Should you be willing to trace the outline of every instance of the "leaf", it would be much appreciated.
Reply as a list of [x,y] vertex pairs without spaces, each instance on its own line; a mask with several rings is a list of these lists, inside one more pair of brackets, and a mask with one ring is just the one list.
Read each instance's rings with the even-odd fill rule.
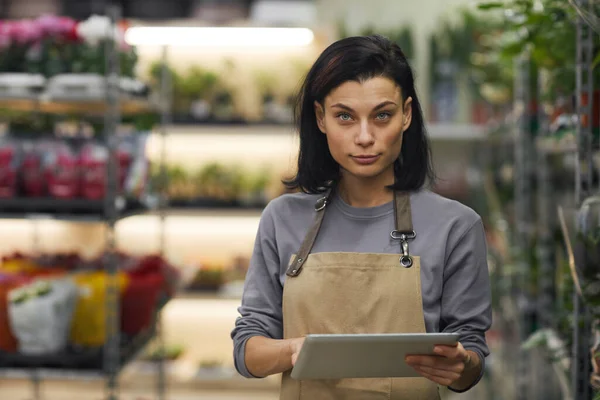
[[504,6],[505,5],[501,2],[489,2],[487,3],[483,3],[478,5],[478,9],[483,10],[502,9]]
[[526,341],[522,343],[521,347],[525,350],[529,350],[547,345],[548,337],[547,331],[537,331],[530,335],[526,340]]
[[592,69],[595,69],[600,63],[600,52],[597,53],[595,57],[592,64]]

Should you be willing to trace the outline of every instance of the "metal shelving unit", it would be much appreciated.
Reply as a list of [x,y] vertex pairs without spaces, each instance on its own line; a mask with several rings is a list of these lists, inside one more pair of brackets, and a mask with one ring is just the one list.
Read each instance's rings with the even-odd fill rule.
[[[594,54],[594,38],[595,34],[592,29],[580,15],[577,19],[576,87],[577,129],[577,141],[574,202],[578,209],[585,197],[591,195],[594,189],[593,184],[592,109],[594,87],[592,69]],[[572,357],[573,363],[571,371],[573,398],[577,400],[591,400],[593,395],[590,383],[591,369],[590,350],[592,339],[591,317],[578,293],[574,289],[573,302],[574,313],[573,320],[573,342]],[[590,10],[590,0],[577,0],[578,7],[586,11]],[[585,95],[588,102],[583,102]]]
[[[515,154],[515,229],[514,245],[517,253],[517,277],[514,286],[520,307],[520,318],[518,324],[518,336],[521,342],[525,341],[531,333],[533,328],[533,314],[531,294],[528,289],[531,273],[531,269],[525,256],[531,247],[533,242],[535,222],[533,179],[533,159],[534,151],[533,140],[530,130],[530,116],[528,112],[529,105],[532,100],[532,95],[529,90],[531,77],[530,68],[531,61],[528,54],[524,54],[516,60],[515,101],[515,106],[517,121],[514,146]],[[519,348],[518,353],[516,371],[516,394],[518,400],[530,400],[531,381],[536,377],[532,369],[531,357],[525,349]]]
[[[577,209],[586,197],[591,195],[597,190],[593,186],[593,156],[596,151],[593,147],[592,122],[592,109],[594,86],[592,71],[594,55],[594,32],[583,18],[579,17],[576,22],[577,30],[576,91],[576,100],[577,126],[575,140],[567,140],[561,143],[555,139],[540,136],[535,143],[537,161],[537,210],[538,230],[537,255],[539,264],[537,312],[537,318],[540,328],[556,329],[556,322],[549,317],[555,312],[555,294],[554,279],[557,267],[556,252],[552,236],[557,227],[557,205]],[[574,400],[592,400],[593,394],[590,383],[591,368],[590,351],[592,336],[591,317],[576,289],[573,292],[573,320],[572,324],[573,340],[571,352],[571,389],[570,398]],[[557,198],[556,182],[551,165],[552,160],[563,160],[567,158],[574,158],[574,166],[573,185],[572,198]],[[544,399],[551,399],[554,394],[549,392],[541,385],[535,398]],[[549,132],[546,115],[540,112],[540,132],[545,133]],[[578,6],[587,11],[591,4],[589,0],[577,0]],[[543,382],[553,378],[540,369],[538,378]]]
[[[108,276],[106,302],[107,315],[106,324],[106,342],[102,348],[90,353],[90,358],[97,360],[102,369],[58,368],[40,367],[33,357],[27,368],[13,368],[5,362],[0,362],[0,379],[32,379],[34,400],[41,399],[40,382],[47,379],[69,380],[104,379],[106,383],[105,400],[118,400],[118,377],[122,368],[130,361],[155,337],[161,350],[162,346],[160,323],[161,306],[153,327],[130,340],[125,341],[120,336],[120,299],[117,278],[117,266],[115,226],[120,219],[150,210],[142,203],[127,201],[118,194],[118,170],[117,153],[118,139],[115,135],[122,115],[149,111],[154,109],[150,102],[131,98],[122,99],[119,87],[120,68],[118,51],[114,42],[108,41],[104,47],[107,63],[106,86],[106,99],[57,99],[42,95],[35,98],[0,98],[0,108],[9,107],[13,110],[59,114],[67,113],[98,117],[104,115],[104,142],[108,149],[109,159],[107,166],[107,190],[104,200],[93,201],[78,199],[64,201],[46,198],[17,199],[0,199],[0,218],[15,218],[32,220],[49,219],[64,221],[105,223],[106,228],[106,253],[105,270]],[[160,254],[164,254],[164,223],[167,203],[165,184],[167,178],[163,145],[161,164],[163,183],[156,210],[160,221]],[[168,70],[164,67],[162,92],[161,117],[163,144],[169,118],[171,101],[168,92]],[[166,391],[165,376],[163,360],[159,360],[157,367],[158,381],[157,394],[159,400],[164,400]],[[120,17],[120,8],[112,6],[106,10],[114,24]]]
[[[556,263],[553,233],[557,225],[556,220],[556,208],[552,180],[552,174],[549,157],[552,156],[547,152],[553,148],[543,148],[543,141],[537,140],[535,144],[534,154],[537,161],[537,194],[536,198],[537,218],[537,233],[536,254],[538,262],[538,268],[536,312],[537,321],[539,329],[554,329],[556,324],[553,318],[555,301],[555,285]],[[549,131],[549,119],[544,110],[543,100],[545,93],[544,72],[542,69],[538,76],[538,90],[537,97],[540,103],[538,109],[539,137]],[[559,394],[549,384],[537,384],[535,399],[558,400]],[[546,363],[536,370],[536,383],[553,381],[555,377],[551,366]]]

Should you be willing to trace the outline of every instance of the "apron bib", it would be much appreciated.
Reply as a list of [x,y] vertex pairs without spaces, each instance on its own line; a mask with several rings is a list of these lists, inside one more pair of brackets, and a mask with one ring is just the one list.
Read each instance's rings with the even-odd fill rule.
[[[328,197],[320,198],[315,207],[317,213],[316,218],[297,254],[292,256],[283,290],[283,322],[285,339],[302,337],[308,334],[407,333],[426,333],[422,302],[419,257],[408,255],[408,239],[414,238],[412,227],[409,193],[394,194],[395,231],[391,232],[392,238],[400,240],[400,254],[343,253],[310,253],[319,231],[327,204],[331,197],[331,192]],[[283,373],[280,400],[440,400],[437,384],[424,378],[361,378],[326,380],[295,380],[290,377],[291,370]]]

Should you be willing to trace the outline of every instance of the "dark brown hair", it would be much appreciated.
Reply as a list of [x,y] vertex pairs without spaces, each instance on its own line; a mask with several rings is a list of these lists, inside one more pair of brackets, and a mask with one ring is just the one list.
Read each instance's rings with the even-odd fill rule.
[[413,72],[403,52],[397,45],[386,38],[379,35],[344,38],[330,45],[318,58],[306,76],[298,96],[295,113],[295,123],[300,135],[300,145],[296,177],[284,182],[288,188],[301,190],[307,193],[321,193],[340,179],[339,166],[330,153],[325,136],[319,130],[314,109],[315,101],[323,104],[325,98],[331,91],[347,81],[364,81],[374,77],[381,76],[391,79],[401,88],[403,103],[410,97],[412,98],[412,119],[410,127],[405,131],[400,157],[394,162],[395,182],[391,188],[402,191],[409,191],[421,189],[428,179],[433,182],[434,175],[431,163],[430,145],[425,130],[422,110],[415,89]]

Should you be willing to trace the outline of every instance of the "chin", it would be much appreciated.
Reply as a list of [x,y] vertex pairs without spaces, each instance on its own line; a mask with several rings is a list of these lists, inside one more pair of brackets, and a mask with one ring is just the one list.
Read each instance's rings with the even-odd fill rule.
[[374,178],[382,174],[385,171],[373,166],[358,167],[360,168],[353,167],[348,169],[344,168],[344,170],[347,174],[357,178],[365,179]]

